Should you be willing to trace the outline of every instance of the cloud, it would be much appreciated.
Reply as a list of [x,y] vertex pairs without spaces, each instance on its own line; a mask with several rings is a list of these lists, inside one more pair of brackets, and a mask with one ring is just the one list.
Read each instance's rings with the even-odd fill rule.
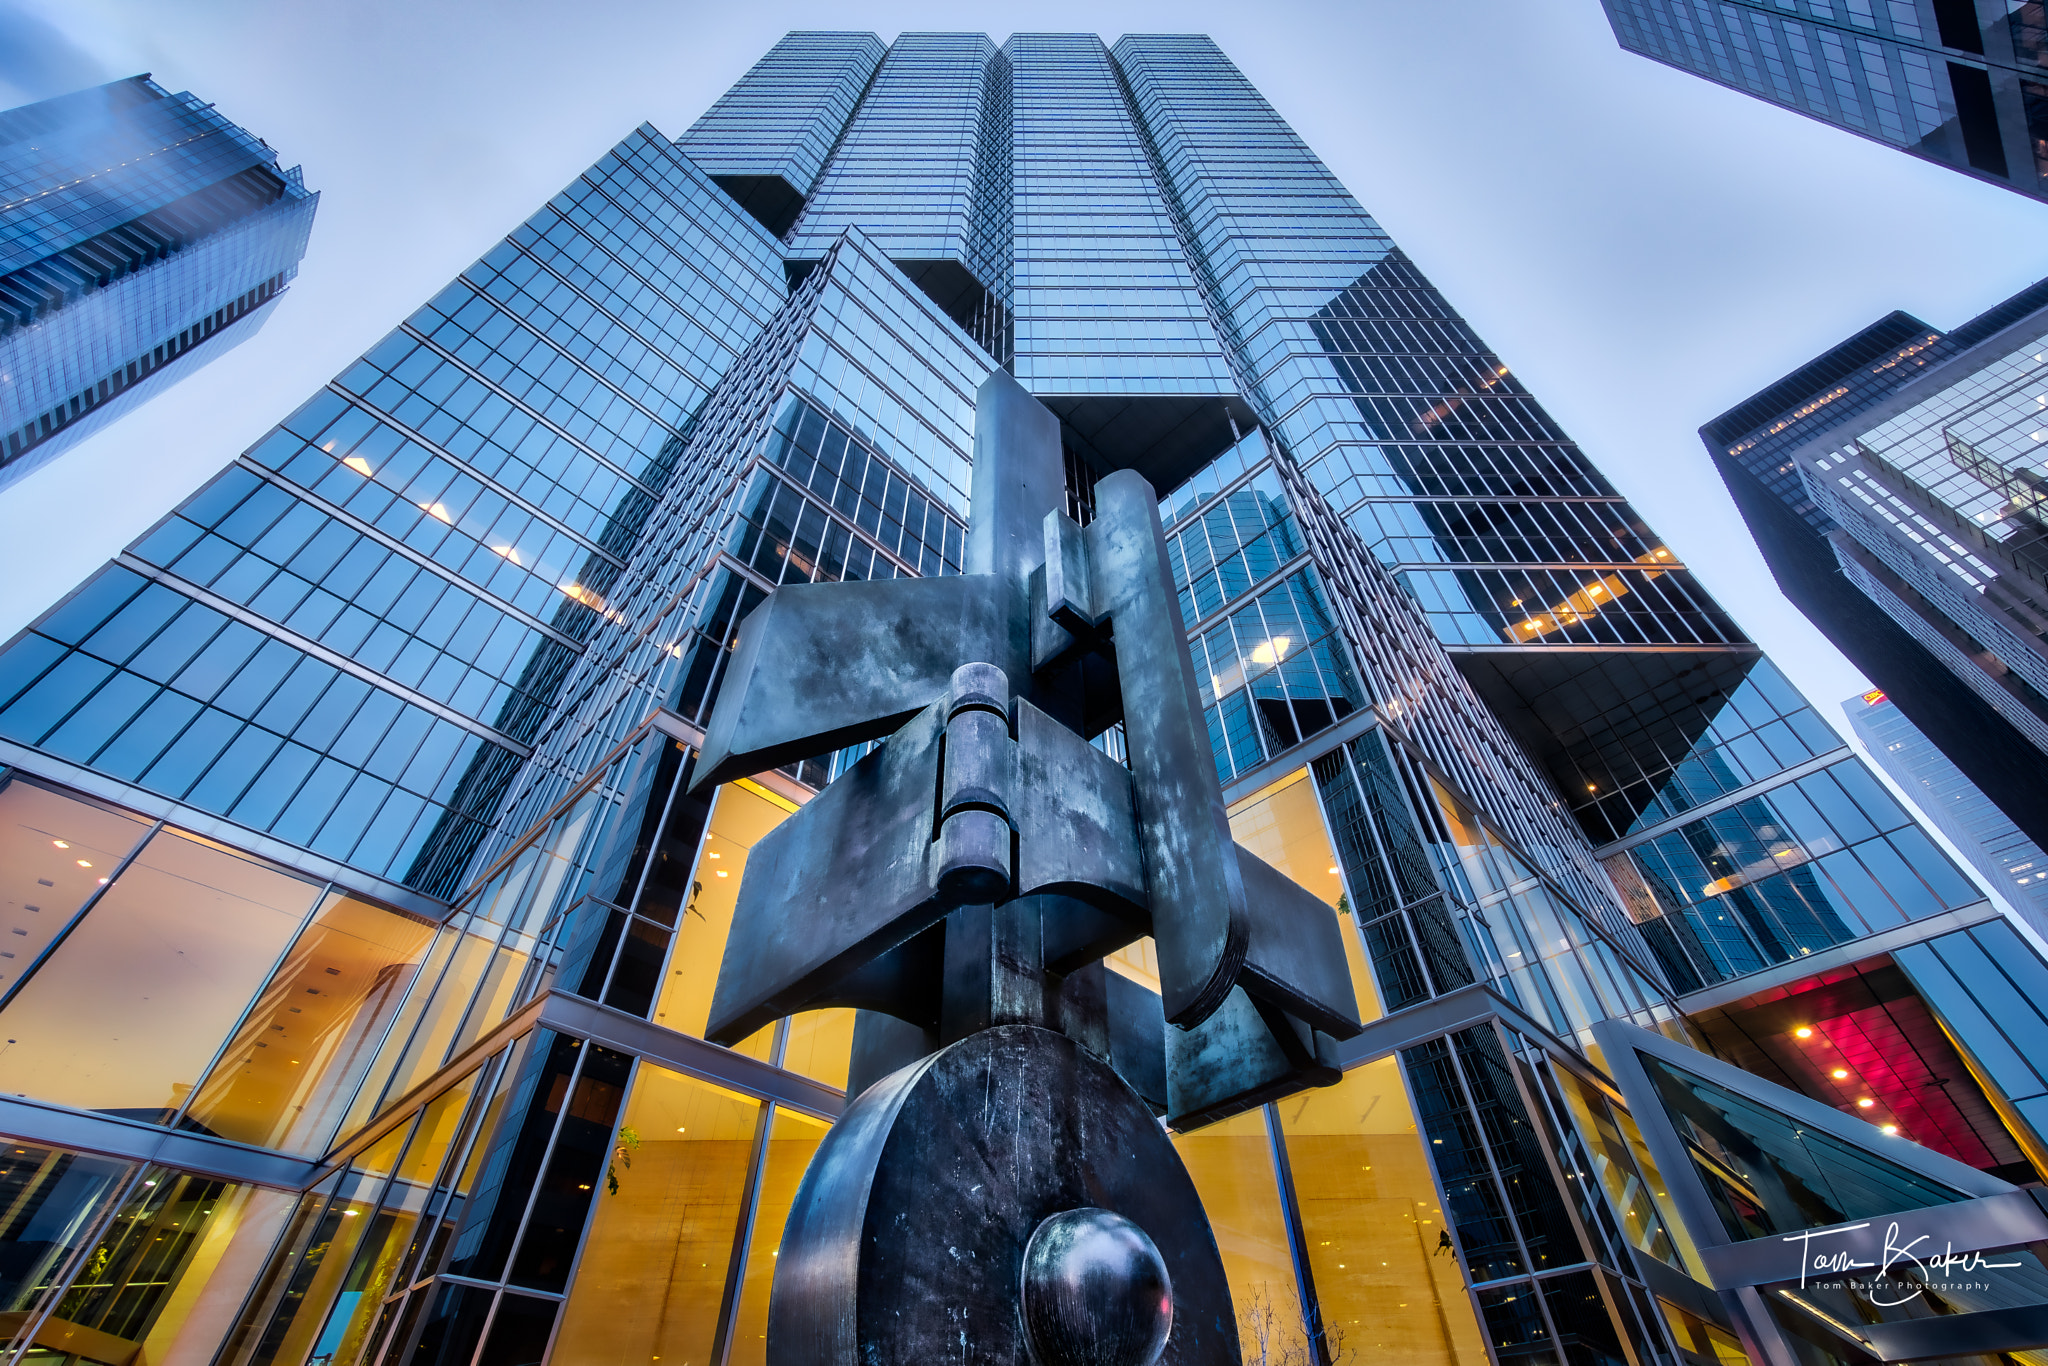
[[47,20],[12,0],[0,0],[0,97],[7,106],[44,99],[111,79],[102,61],[84,49]]

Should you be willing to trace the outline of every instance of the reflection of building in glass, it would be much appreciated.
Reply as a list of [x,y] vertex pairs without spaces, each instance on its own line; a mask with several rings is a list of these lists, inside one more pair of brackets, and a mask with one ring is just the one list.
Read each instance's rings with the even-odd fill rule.
[[1846,700],[1842,705],[1865,749],[1963,855],[1979,875],[2002,894],[2037,927],[2048,926],[2048,855],[2009,820],[1879,690]]
[[[1893,1209],[1993,1195],[2039,1169],[2048,1051],[2048,968],[1921,832],[1211,43],[1201,38],[1044,36],[793,34],[678,142],[644,126],[1,653],[0,1126],[0,1329],[25,1350],[117,1365],[169,1357],[241,1366],[763,1360],[777,1243],[806,1162],[845,1103],[854,1012],[800,1011],[727,1050],[700,1037],[751,848],[859,754],[826,753],[692,797],[685,781],[743,617],[780,583],[961,573],[976,389],[1001,365],[1062,419],[1072,515],[1089,518],[1096,475],[1133,467],[1152,479],[1233,835],[1341,916],[1365,1034],[1344,1047],[1342,1081],[1174,1137],[1217,1230],[1250,1360],[1717,1362],[1830,1333],[1831,1306],[1748,1294],[1797,1275],[1745,1257],[1730,1182],[1757,1228],[1864,1211],[1877,1195],[1789,1209],[1786,1127],[1867,1159]],[[1157,986],[1157,959],[1141,939],[1110,959],[1127,983]]]
[[2048,196],[2048,8],[2039,0],[2010,0],[1982,7],[1973,0],[1732,0],[1705,7],[1680,0],[1603,0],[1617,40],[1626,49],[1911,154],[2037,198]]
[[227,332],[200,355],[210,357],[256,332],[304,254],[318,196],[305,191],[298,168],[281,169],[271,148],[188,93],[171,94],[144,75],[0,112],[0,486],[21,476],[192,367],[165,368]]

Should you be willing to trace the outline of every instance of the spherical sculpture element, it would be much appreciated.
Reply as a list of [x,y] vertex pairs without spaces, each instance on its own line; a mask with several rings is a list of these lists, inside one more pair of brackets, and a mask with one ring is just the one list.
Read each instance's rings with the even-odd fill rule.
[[1151,1239],[1131,1220],[1107,1210],[1092,1207],[1063,1211],[1040,1222],[1025,1248],[1021,1281],[1022,1320],[1031,1351],[1039,1366],[1151,1366],[1160,1356],[1172,1327],[1172,1290],[1164,1261]]

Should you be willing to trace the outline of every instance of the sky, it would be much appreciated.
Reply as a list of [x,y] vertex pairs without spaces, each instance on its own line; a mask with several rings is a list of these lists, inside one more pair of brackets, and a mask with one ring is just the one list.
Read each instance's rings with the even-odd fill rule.
[[789,28],[980,29],[1000,41],[1012,31],[1208,32],[1816,706],[1846,731],[1837,703],[1868,685],[1778,593],[1696,436],[1696,427],[1896,307],[1948,329],[2048,273],[2048,207],[1619,50],[1597,0],[1089,3],[700,3],[688,0],[386,0],[0,0],[0,109],[147,70],[172,91],[191,90],[273,145],[323,196],[302,272],[260,332],[0,496],[0,640],[14,634],[173,507],[639,124],[679,134]]

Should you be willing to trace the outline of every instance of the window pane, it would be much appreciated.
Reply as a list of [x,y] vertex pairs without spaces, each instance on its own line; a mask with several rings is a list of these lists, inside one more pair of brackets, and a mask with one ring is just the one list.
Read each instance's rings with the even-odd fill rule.
[[843,1088],[847,1082],[856,1011],[848,1008],[833,1008],[800,1013],[790,1017],[783,1062],[785,1068],[831,1086]]
[[379,1044],[434,934],[433,925],[350,896],[332,894],[275,974],[190,1107],[185,1125],[239,1141],[298,1153],[323,1149]]
[[1369,1022],[1383,1015],[1364,957],[1359,929],[1347,910],[1343,879],[1306,767],[1255,794],[1230,811],[1232,837],[1246,849],[1311,892],[1340,913],[1340,930],[1361,1021]]
[[552,1366],[616,1366],[620,1363],[709,1361],[761,1107],[748,1098],[642,1063],[627,1108],[605,1194],[600,1195],[582,1260],[570,1293]]
[[764,1366],[769,1293],[784,1227],[806,1167],[828,1129],[826,1123],[780,1108],[775,1112],[761,1183],[727,1366]]
[[790,809],[757,790],[731,783],[720,788],[692,886],[689,890],[654,1021],[676,1031],[702,1036],[747,854],[752,845],[787,817]]
[[318,887],[170,830],[158,834],[0,1014],[0,1026],[15,1042],[0,1058],[0,1089],[92,1110],[160,1122],[170,1120],[311,909]]
[[297,1193],[229,1183],[155,1167],[134,1191],[86,1259],[44,1330],[79,1327],[110,1336],[115,1342],[100,1339],[94,1353],[128,1342],[141,1348],[137,1360],[164,1361],[176,1345],[185,1356],[209,1354],[231,1325],[247,1287],[261,1269],[285,1220],[298,1201]]
[[438,1173],[479,1075],[474,1071],[460,1083],[427,1105],[398,1162],[394,1177],[331,1307],[326,1324],[316,1339],[307,1366],[333,1366],[357,1361],[380,1304],[414,1239]]
[[114,1159],[73,1153],[58,1149],[10,1144],[0,1148],[0,1197],[6,1211],[0,1226],[0,1310],[27,1315],[36,1311],[71,1257],[94,1230],[95,1223],[132,1168]]
[[1406,1093],[1396,1058],[1390,1057],[1352,1069],[1338,1086],[1304,1092],[1278,1103],[1305,1241],[1332,1357],[1394,1360],[1419,1366],[1485,1366],[1485,1351]]
[[1277,1189],[1263,1110],[1255,1110],[1172,1139],[1199,1193],[1219,1249],[1237,1317],[1242,1347],[1248,1360],[1287,1360],[1291,1352],[1309,1360],[1305,1329]]
[[1731,1240],[1736,1241],[1834,1224],[1963,1199],[1957,1192],[1887,1160],[1801,1124],[1783,1114],[1645,1054],[1640,1059],[1674,1127],[1684,1141]]
[[51,941],[115,866],[139,843],[150,827],[143,821],[65,796],[18,778],[0,780],[0,930],[0,991],[13,987],[19,975]]

